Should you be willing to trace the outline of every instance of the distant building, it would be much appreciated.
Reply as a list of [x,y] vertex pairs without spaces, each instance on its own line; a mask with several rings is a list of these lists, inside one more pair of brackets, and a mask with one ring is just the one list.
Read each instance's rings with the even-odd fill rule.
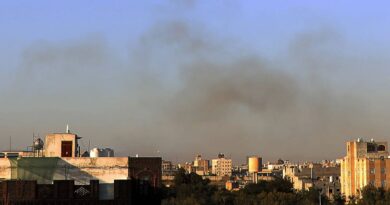
[[96,157],[112,157],[116,156],[114,154],[114,150],[110,148],[93,148],[89,153],[89,157],[95,158]]
[[201,155],[197,155],[195,158],[194,163],[193,161],[193,166],[195,170],[195,173],[202,176],[207,175],[209,175],[211,171],[210,168],[210,161],[208,160],[202,159]]
[[178,170],[177,165],[174,164],[170,161],[163,160],[162,163],[162,172],[163,176],[174,176],[174,175],[177,171]]
[[225,185],[225,189],[229,191],[235,191],[239,190],[239,183],[234,181],[230,181],[230,180],[226,182]]
[[195,167],[194,169],[193,163],[187,162],[183,163],[185,164],[178,164],[178,168],[183,168],[186,172],[187,173],[195,173]]
[[160,157],[130,157],[128,158],[129,170],[128,177],[131,179],[135,179],[140,180],[147,181],[154,187],[160,187],[162,183],[162,172],[161,168],[162,160]]
[[324,164],[309,163],[302,165],[286,165],[283,170],[283,177],[288,177],[293,183],[294,189],[299,190],[307,190],[310,188],[314,188],[318,189],[325,195],[330,198],[341,193],[340,176],[340,166],[336,165],[332,167],[324,166],[322,165]]
[[382,187],[386,189],[390,189],[390,162],[387,142],[375,142],[373,139],[367,142],[359,138],[355,141],[350,141],[346,143],[347,156],[344,157],[341,161],[341,188],[342,192],[346,197],[353,196],[357,197],[361,196],[361,190],[366,186],[370,184],[376,187]]
[[214,174],[218,176],[231,176],[232,174],[232,160],[230,159],[225,158],[224,154],[221,153],[219,154],[217,159],[212,159],[212,174]]
[[248,165],[246,164],[241,164],[243,165],[239,165],[233,166],[232,171],[232,175],[238,177],[243,177],[248,175]]

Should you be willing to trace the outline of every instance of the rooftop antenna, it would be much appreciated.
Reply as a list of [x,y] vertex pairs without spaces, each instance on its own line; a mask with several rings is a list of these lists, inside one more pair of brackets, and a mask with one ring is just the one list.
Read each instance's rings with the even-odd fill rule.
[[66,129],[66,133],[69,134],[70,132],[69,125],[67,123]]
[[32,142],[32,151],[35,158],[35,149],[34,145],[35,139],[35,134],[33,131]]

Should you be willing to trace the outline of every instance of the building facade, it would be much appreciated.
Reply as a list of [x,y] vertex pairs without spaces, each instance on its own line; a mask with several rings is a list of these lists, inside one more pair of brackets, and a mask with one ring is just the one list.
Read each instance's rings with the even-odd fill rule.
[[224,154],[220,154],[222,153],[218,154],[218,158],[216,159],[212,159],[212,174],[214,174],[218,176],[231,176],[232,174],[232,160],[230,159],[225,158]]
[[207,175],[209,175],[211,170],[210,169],[210,164],[209,160],[203,159],[202,159],[201,155],[197,155],[195,158],[194,163],[193,161],[193,166],[195,170],[195,173],[202,176]]
[[367,142],[366,142],[359,138],[354,141],[350,141],[346,143],[347,155],[341,161],[341,192],[347,197],[360,197],[363,188],[368,185],[372,185],[376,187],[382,187],[386,189],[390,188],[389,184],[390,182],[390,175],[386,175],[388,169],[390,171],[390,162],[387,142],[375,142],[373,139]]
[[79,157],[80,151],[80,149],[78,145],[78,140],[81,138],[74,134],[73,134],[69,132],[65,133],[60,133],[50,134],[46,136],[45,141],[44,156],[47,157]]
[[308,190],[311,188],[315,188],[319,190],[322,194],[328,196],[326,197],[332,198],[336,195],[341,194],[340,173],[340,168],[337,164],[330,166],[326,166],[325,164],[313,163],[307,163],[309,164],[297,165],[288,164],[283,169],[283,177],[289,178],[293,184],[294,189],[299,190]]
[[163,176],[172,176],[176,173],[177,169],[177,166],[172,163],[171,161],[163,160],[162,161],[162,172]]

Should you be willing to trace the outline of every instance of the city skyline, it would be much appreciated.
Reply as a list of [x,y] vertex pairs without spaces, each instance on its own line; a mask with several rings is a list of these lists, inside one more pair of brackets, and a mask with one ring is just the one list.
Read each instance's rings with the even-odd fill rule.
[[111,147],[121,155],[150,155],[161,154],[164,158],[176,161],[191,159],[198,153],[210,157],[222,152],[238,161],[251,154],[261,155],[264,159],[315,160],[340,158],[345,156],[345,142],[363,136],[385,141],[390,139],[390,130],[386,122],[390,120],[389,70],[390,30],[387,26],[390,19],[387,2],[339,1],[314,2],[306,1],[291,2],[279,1],[221,1],[172,0],[151,2],[90,2],[68,1],[52,3],[48,1],[0,2],[0,25],[2,29],[0,44],[0,127],[2,134],[0,149],[8,149],[8,139],[12,135],[12,147],[22,149],[30,144],[32,133],[43,135],[63,131],[66,124],[70,125],[72,131],[82,136],[84,145]]

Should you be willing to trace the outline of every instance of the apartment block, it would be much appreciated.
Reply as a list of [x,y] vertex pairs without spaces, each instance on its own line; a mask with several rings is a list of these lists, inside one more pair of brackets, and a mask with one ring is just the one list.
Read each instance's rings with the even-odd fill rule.
[[372,139],[366,142],[360,138],[356,140],[347,142],[346,145],[347,155],[341,161],[341,191],[347,198],[351,196],[360,197],[363,188],[368,185],[372,185],[376,187],[382,187],[389,190],[390,174],[387,174],[390,169],[390,162],[387,142],[377,142]]
[[218,176],[231,176],[232,174],[232,160],[230,159],[225,158],[224,154],[220,154],[222,153],[218,154],[218,158],[216,159],[212,159],[212,174],[214,174]]

